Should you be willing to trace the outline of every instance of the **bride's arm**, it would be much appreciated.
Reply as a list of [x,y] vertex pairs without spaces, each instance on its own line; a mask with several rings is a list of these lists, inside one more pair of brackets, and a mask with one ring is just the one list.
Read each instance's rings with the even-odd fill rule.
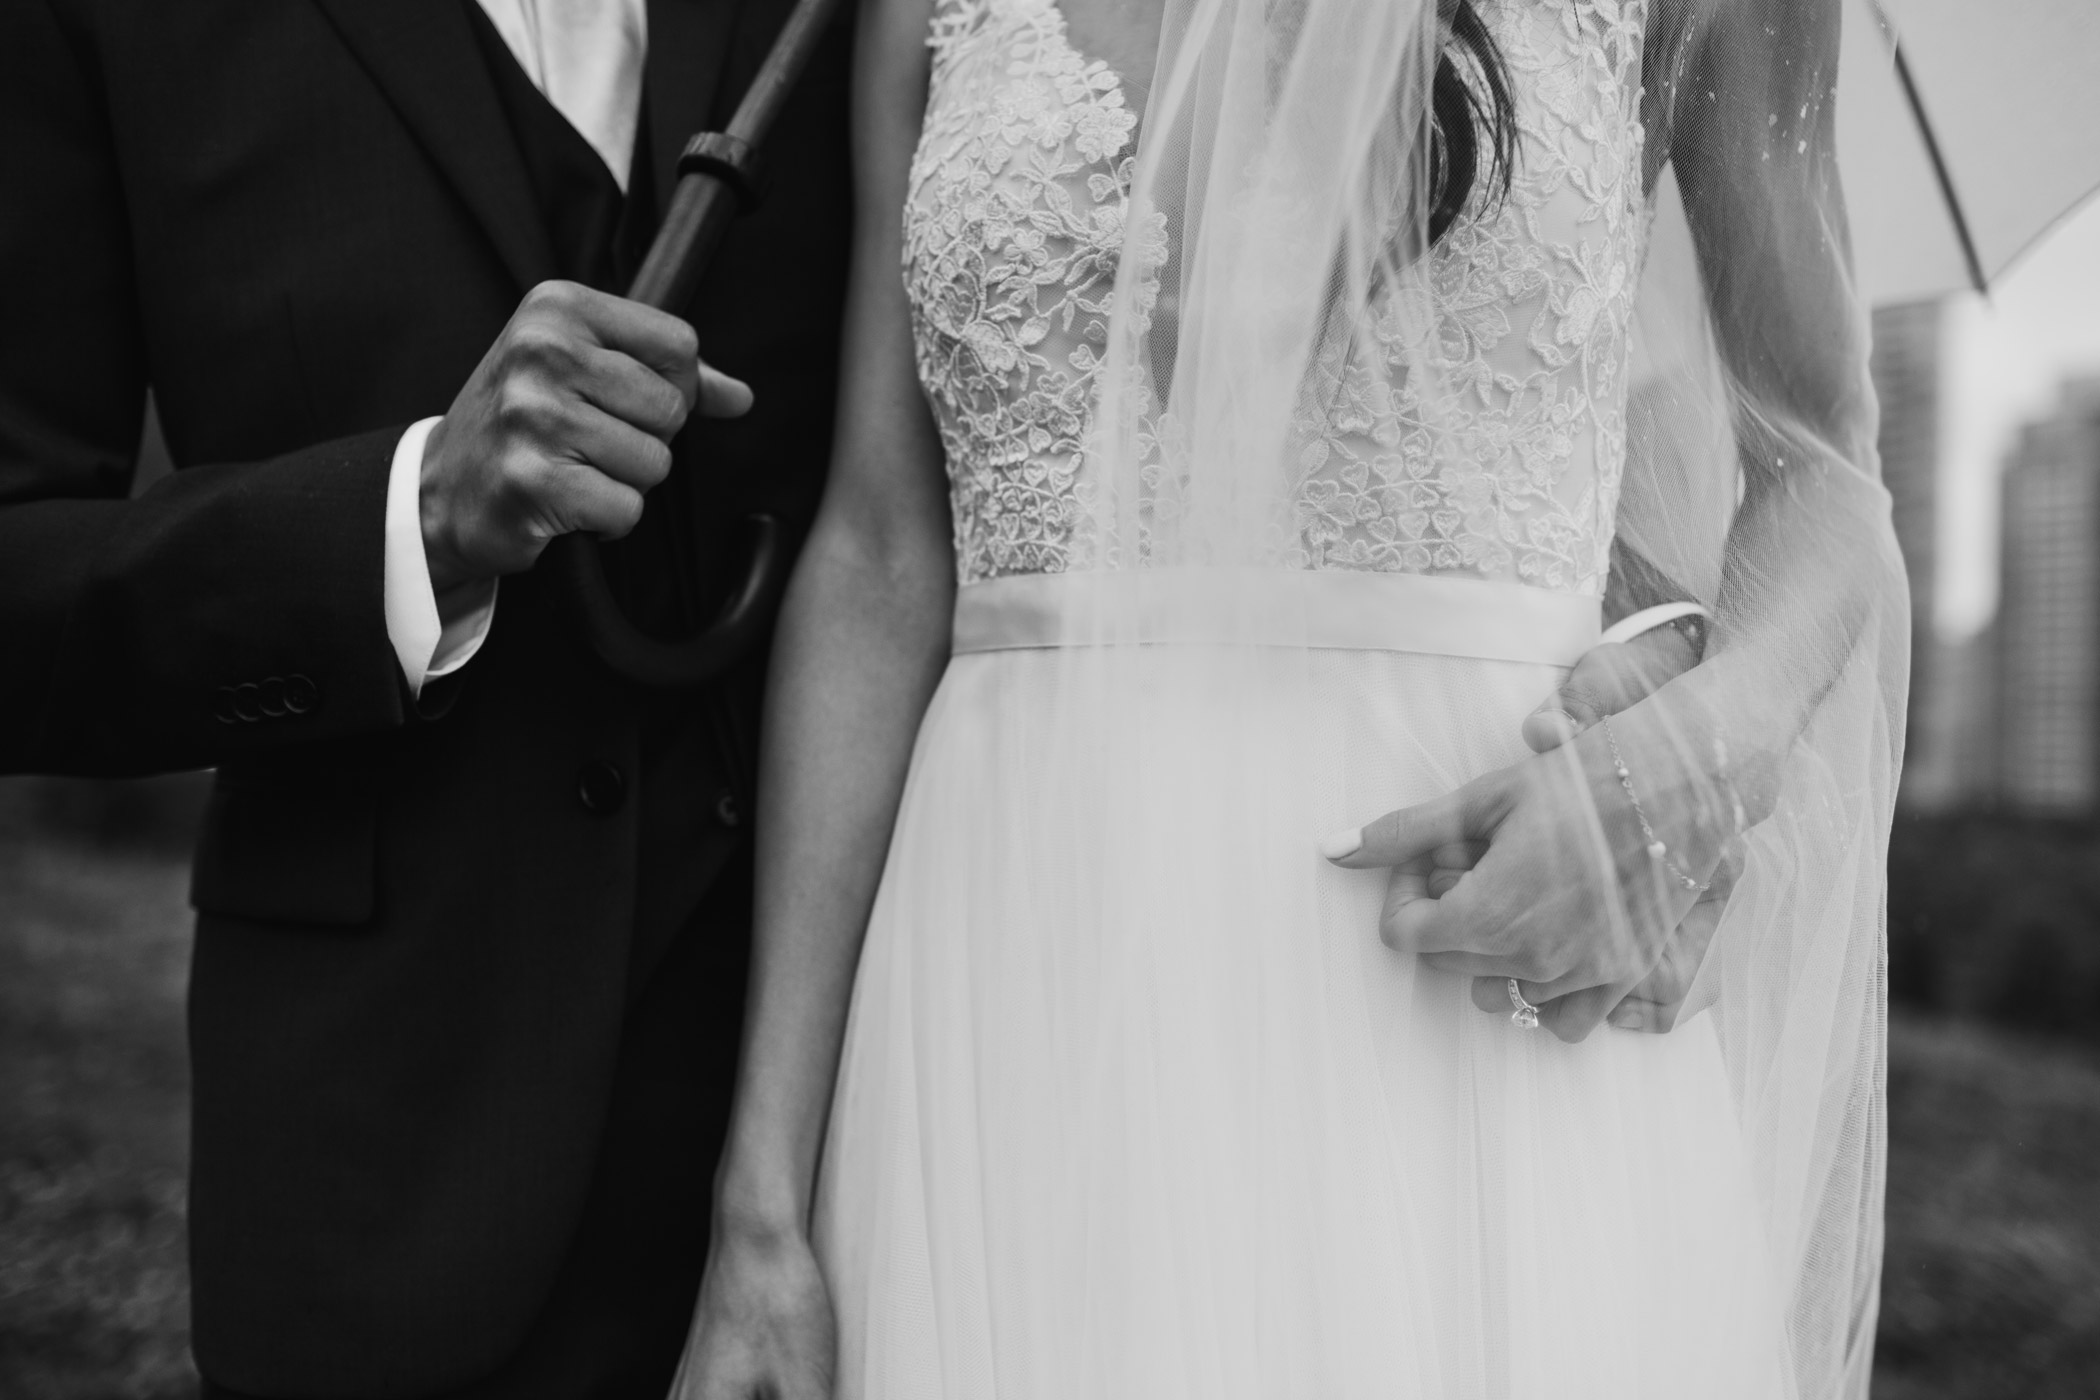
[[852,977],[919,724],[947,658],[954,571],[939,441],[917,381],[900,265],[902,204],[926,95],[929,0],[862,0],[855,62],[852,135],[857,205],[836,442],[824,498],[784,603],[772,660],[761,758],[754,941],[750,993],[734,1111],[717,1177],[710,1259],[675,1396],[735,1400],[759,1393],[795,1400],[827,1395],[833,1359],[829,1311],[807,1240],[814,1174],[841,1046]]
[[[1824,695],[1863,645],[1873,611],[1900,597],[1901,564],[1887,526],[1888,502],[1873,468],[1875,420],[1867,365],[1866,322],[1856,290],[1836,156],[1835,115],[1840,16],[1836,0],[1772,0],[1750,5],[1722,1],[1705,21],[1670,148],[1697,248],[1716,344],[1732,383],[1743,492],[1729,536],[1710,658],[1687,682],[1733,733],[1752,737],[1768,756],[1781,754],[1798,738]],[[1754,815],[1770,806],[1770,775],[1739,774]]]
[[[1673,862],[1702,881],[1714,875],[1737,831],[1771,812],[1781,766],[1829,694],[1850,670],[1887,679],[1901,668],[1903,578],[1887,523],[1887,498],[1873,472],[1871,395],[1836,170],[1833,112],[1838,43],[1836,0],[1690,0],[1704,13],[1681,81],[1685,90],[1671,151],[1696,239],[1716,341],[1732,385],[1744,491],[1727,543],[1712,642],[1706,660],[1593,731],[1551,754],[1484,776],[1433,802],[1391,813],[1329,847],[1343,865],[1396,868],[1381,932],[1392,947],[1425,954],[1432,966],[1475,975],[1477,1005],[1507,1015],[1506,978],[1519,977],[1555,1032],[1579,1040],[1655,968],[1695,897],[1649,849],[1659,839]],[[1430,883],[1429,853],[1465,841],[1486,844],[1472,872],[1453,886]],[[1636,812],[1616,771],[1616,744],[1641,798]]]

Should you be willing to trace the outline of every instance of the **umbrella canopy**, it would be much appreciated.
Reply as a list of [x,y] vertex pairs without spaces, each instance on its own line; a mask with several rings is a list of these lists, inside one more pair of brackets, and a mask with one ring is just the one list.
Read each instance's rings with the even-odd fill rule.
[[1840,81],[1839,138],[1859,272],[1866,297],[1873,302],[1911,300],[1970,287],[1985,291],[2024,251],[2100,186],[2100,4],[2093,0],[1846,0],[1845,37]]

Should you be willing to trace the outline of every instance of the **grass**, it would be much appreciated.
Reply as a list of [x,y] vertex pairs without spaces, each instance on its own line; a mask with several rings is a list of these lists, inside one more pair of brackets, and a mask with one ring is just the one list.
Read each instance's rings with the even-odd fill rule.
[[169,858],[97,856],[76,848],[0,840],[0,1395],[17,1400],[166,1400],[195,1395],[196,1382],[187,1357],[183,1219],[187,1076],[181,1019],[189,940],[183,867]]
[[1891,1032],[1891,1153],[1876,1400],[2056,1400],[2100,1396],[2100,1096],[2100,1053],[1968,1024],[1898,1019]]
[[[186,1354],[181,1217],[185,1134],[181,1004],[189,938],[182,866],[174,858],[112,855],[0,836],[0,1395],[10,1400],[170,1400],[195,1394]],[[2043,1400],[2100,1395],[2100,1050],[2024,1038],[1980,1025],[1899,1015],[1891,1032],[1889,1232],[1875,1400]]]

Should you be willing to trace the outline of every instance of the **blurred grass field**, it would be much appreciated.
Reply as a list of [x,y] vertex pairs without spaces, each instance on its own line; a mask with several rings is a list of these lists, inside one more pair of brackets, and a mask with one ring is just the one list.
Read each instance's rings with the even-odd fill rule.
[[170,1400],[196,1392],[186,1350],[186,1285],[182,1226],[187,1080],[182,1014],[189,941],[185,868],[170,856],[103,856],[83,847],[0,838],[0,1396],[13,1400]]
[[[8,1400],[170,1400],[195,1394],[187,1357],[181,1220],[186,1086],[181,1012],[188,943],[184,869],[176,857],[99,852],[85,845],[0,835],[0,1396]],[[2100,1050],[2033,1040],[1974,1024],[1899,1016],[1891,1032],[1889,1229],[1876,1400],[2081,1400],[2100,1395]]]

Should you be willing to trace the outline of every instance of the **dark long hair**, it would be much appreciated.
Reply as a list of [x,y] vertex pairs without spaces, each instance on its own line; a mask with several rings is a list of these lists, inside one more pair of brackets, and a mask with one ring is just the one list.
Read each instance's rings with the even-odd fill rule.
[[1431,91],[1430,167],[1428,236],[1431,246],[1441,240],[1463,210],[1478,185],[1496,201],[1508,195],[1516,153],[1516,125],[1511,85],[1503,56],[1471,0],[1438,0],[1437,12],[1441,43]]

